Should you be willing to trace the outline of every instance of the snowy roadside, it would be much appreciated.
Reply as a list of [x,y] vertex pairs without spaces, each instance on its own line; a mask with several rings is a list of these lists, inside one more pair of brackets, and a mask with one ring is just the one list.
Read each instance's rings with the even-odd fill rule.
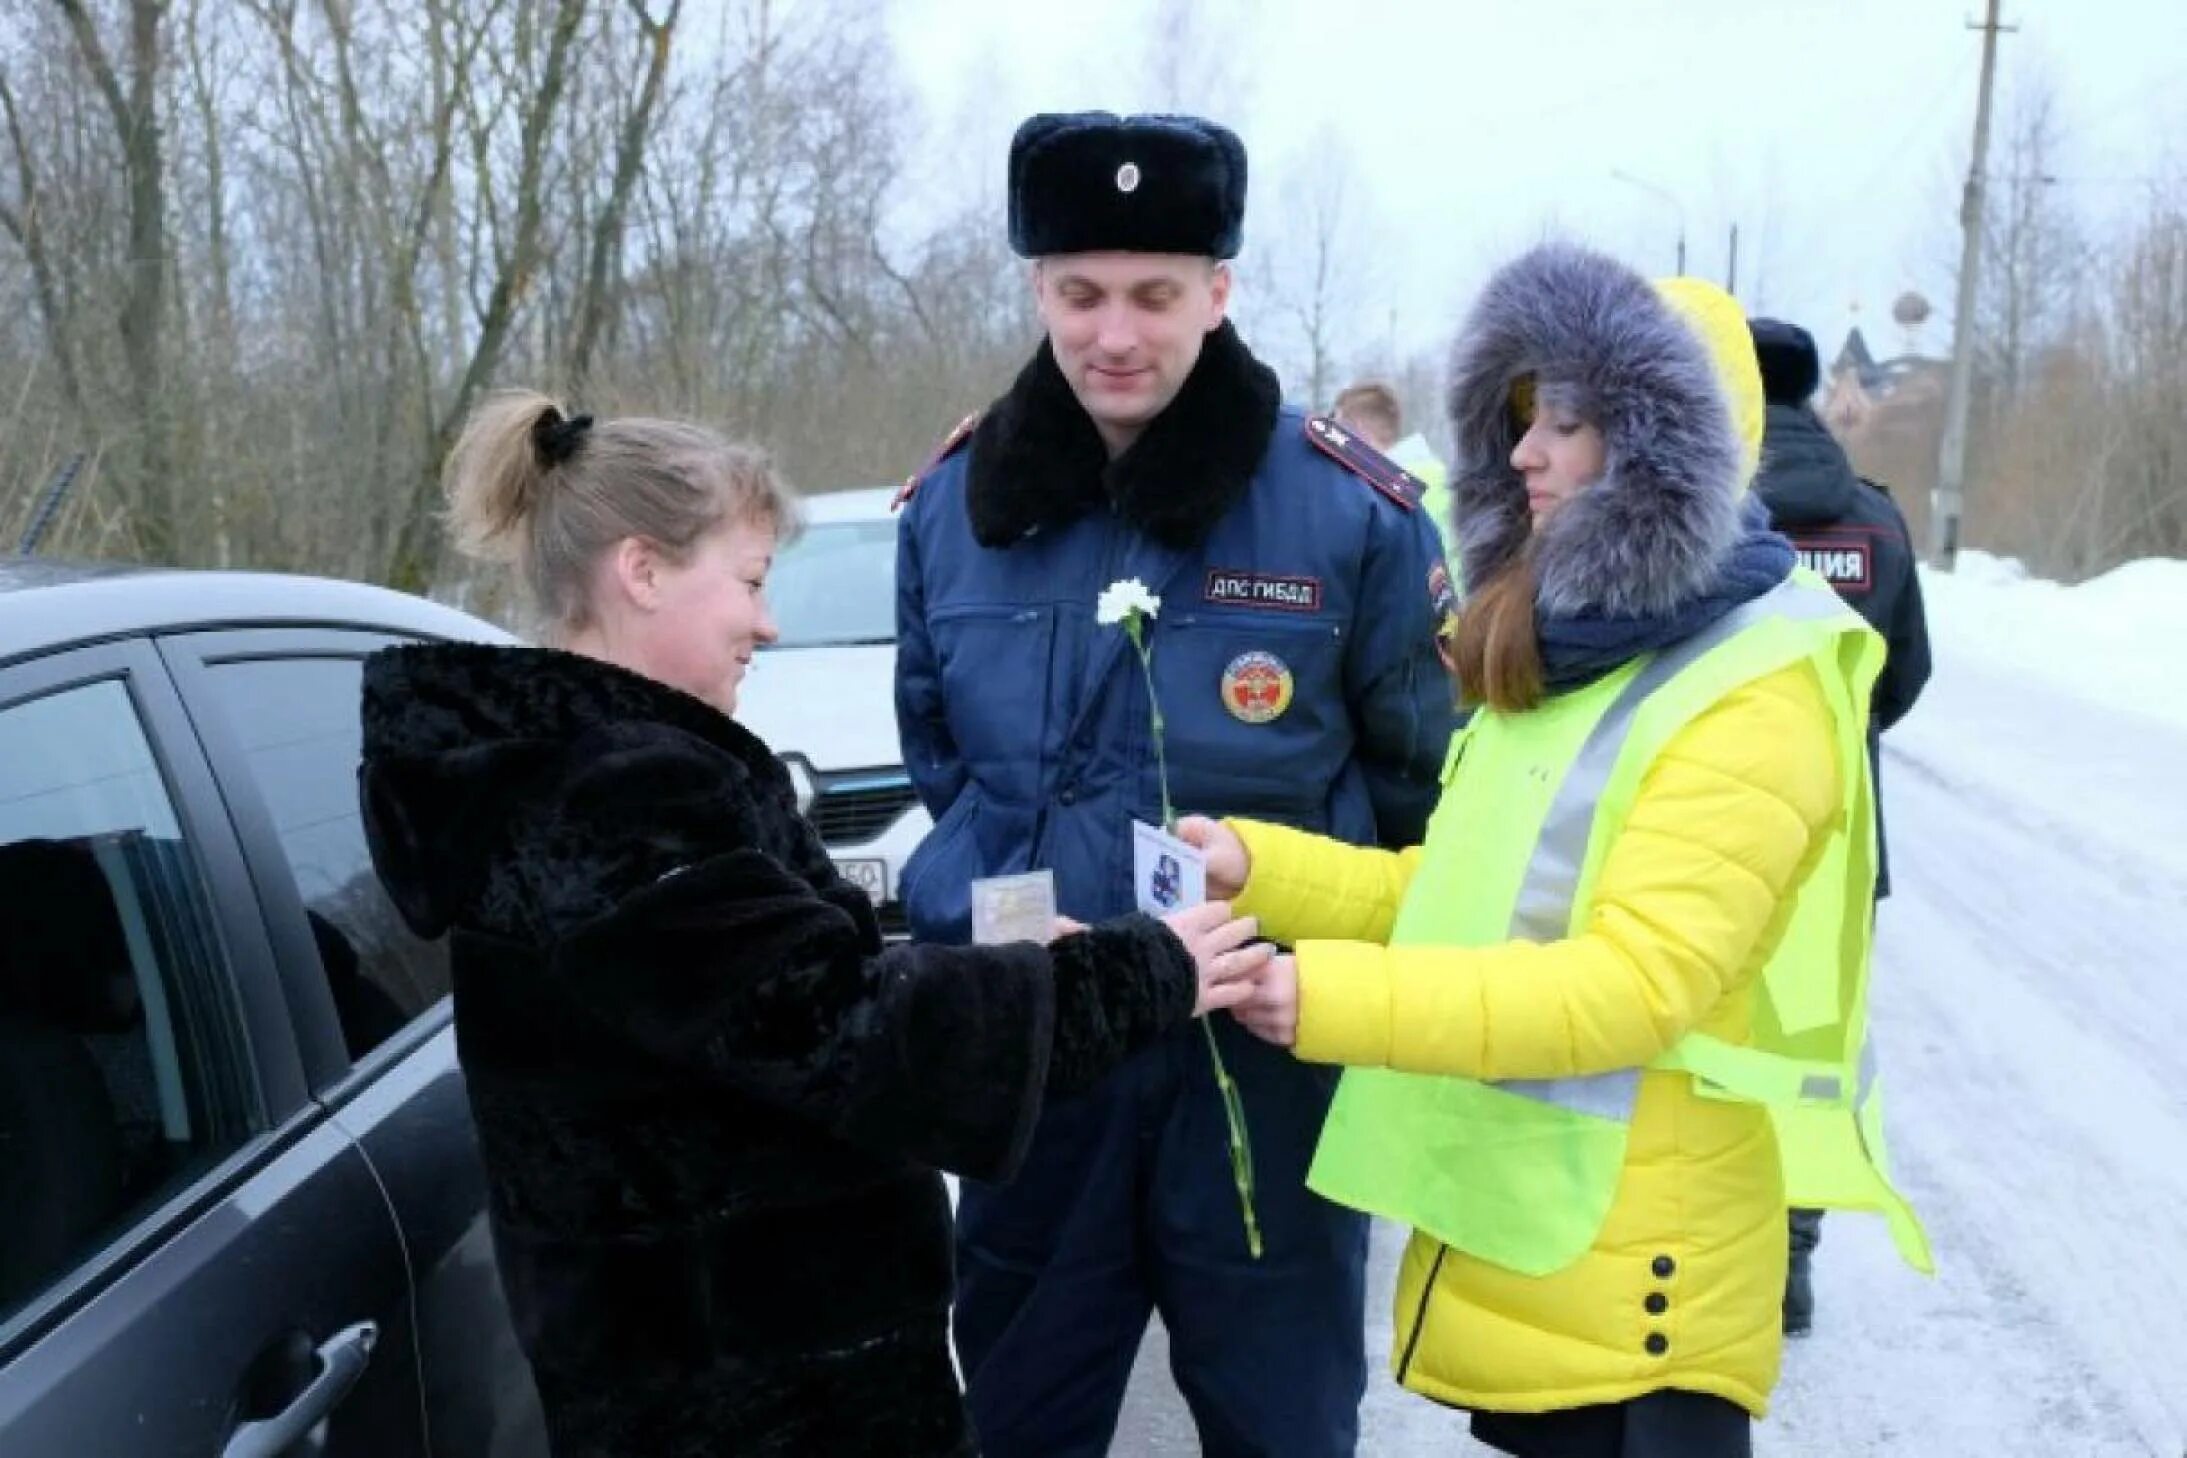
[[1818,1264],[1822,1309],[1815,1338],[1792,1347],[1763,1453],[2129,1455],[2176,1458],[2187,1452],[2187,1047],[2187,854],[2180,837],[2187,787],[2187,562],[2141,562],[2074,589],[2019,578],[2011,566],[1975,556],[1956,577],[1925,577],[1938,668],[1928,695],[1886,742],[1883,779],[1897,893],[1880,912],[1874,1020],[1891,1090],[1894,1160],[1936,1243],[1940,1277],[1927,1283],[1902,1271],[1873,1221],[1833,1221]]
[[1931,693],[1888,738],[1892,754],[2005,823],[2109,857],[2126,879],[2187,880],[2187,757],[2187,560],[2144,559],[2072,588],[2021,576],[2016,564],[1969,552],[1954,575],[1923,574],[1938,669]]

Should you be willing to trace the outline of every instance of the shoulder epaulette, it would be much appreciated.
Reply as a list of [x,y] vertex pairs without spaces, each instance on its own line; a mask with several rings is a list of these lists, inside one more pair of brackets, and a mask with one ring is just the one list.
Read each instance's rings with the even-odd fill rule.
[[1312,415],[1305,421],[1305,435],[1317,448],[1343,465],[1389,499],[1408,511],[1417,508],[1426,487],[1422,482],[1360,438],[1351,430],[1324,416]]
[[923,479],[945,460],[968,442],[982,417],[982,412],[974,411],[963,418],[944,439],[927,463],[907,478],[891,503],[891,512],[899,510],[911,500]]

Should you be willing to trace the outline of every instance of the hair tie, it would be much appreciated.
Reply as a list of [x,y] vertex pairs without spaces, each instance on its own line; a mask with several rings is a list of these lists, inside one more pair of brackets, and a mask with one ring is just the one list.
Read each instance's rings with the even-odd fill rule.
[[565,417],[558,408],[550,406],[536,421],[532,433],[536,452],[548,467],[559,466],[575,454],[584,435],[594,424],[593,415],[585,414]]

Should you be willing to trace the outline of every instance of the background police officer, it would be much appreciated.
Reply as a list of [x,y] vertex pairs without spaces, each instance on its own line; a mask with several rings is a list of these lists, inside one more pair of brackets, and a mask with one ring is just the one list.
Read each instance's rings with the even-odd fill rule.
[[[900,541],[898,707],[906,764],[937,824],[907,869],[904,898],[917,936],[963,940],[973,878],[1050,867],[1063,913],[1086,920],[1131,909],[1131,819],[1159,820],[1161,803],[1146,687],[1125,635],[1094,620],[1098,593],[1135,576],[1163,599],[1149,641],[1177,809],[1255,815],[1363,842],[1418,842],[1452,726],[1451,697],[1431,636],[1449,579],[1411,479],[1341,428],[1282,406],[1278,383],[1225,320],[1246,200],[1246,153],[1230,131],[1194,118],[1035,116],[1014,137],[1008,170],[1011,243],[1029,259],[1046,340],[1009,390],[907,487]],[[1305,1191],[1303,1179],[1334,1082],[1218,1019],[1211,1024],[1240,1089],[1256,1168],[1262,1259],[1249,1255],[1208,1051],[1197,1029],[1128,1065],[1092,1096],[1050,1103],[1016,1183],[961,1189],[955,1329],[975,1421],[988,1458],[1104,1453],[1151,1309],[1163,1313],[1174,1372],[1209,1455],[1352,1453],[1362,1390],[1365,1220]]]
[[[1755,318],[1750,322],[1767,396],[1763,466],[1754,488],[1769,509],[1774,526],[1792,540],[1804,563],[1818,571],[1887,641],[1887,660],[1873,691],[1870,727],[1870,758],[1880,772],[1876,738],[1912,708],[1931,672],[1930,650],[1915,557],[1903,515],[1882,488],[1857,476],[1842,449],[1808,404],[1819,383],[1819,357],[1811,335],[1801,327],[1777,319]],[[1814,1303],[1810,1259],[1820,1236],[1821,1211],[1797,1209],[1790,1214],[1790,1259],[1784,1305],[1784,1329],[1795,1336],[1811,1329]],[[1876,795],[1878,831],[1877,897],[1890,893],[1879,773]]]

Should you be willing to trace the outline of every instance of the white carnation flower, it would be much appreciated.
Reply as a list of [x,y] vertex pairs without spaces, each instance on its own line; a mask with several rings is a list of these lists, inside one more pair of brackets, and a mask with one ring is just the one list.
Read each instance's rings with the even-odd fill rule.
[[1160,598],[1150,592],[1142,580],[1135,577],[1116,581],[1100,594],[1097,605],[1097,624],[1107,626],[1122,624],[1136,612],[1149,620],[1159,615]]

